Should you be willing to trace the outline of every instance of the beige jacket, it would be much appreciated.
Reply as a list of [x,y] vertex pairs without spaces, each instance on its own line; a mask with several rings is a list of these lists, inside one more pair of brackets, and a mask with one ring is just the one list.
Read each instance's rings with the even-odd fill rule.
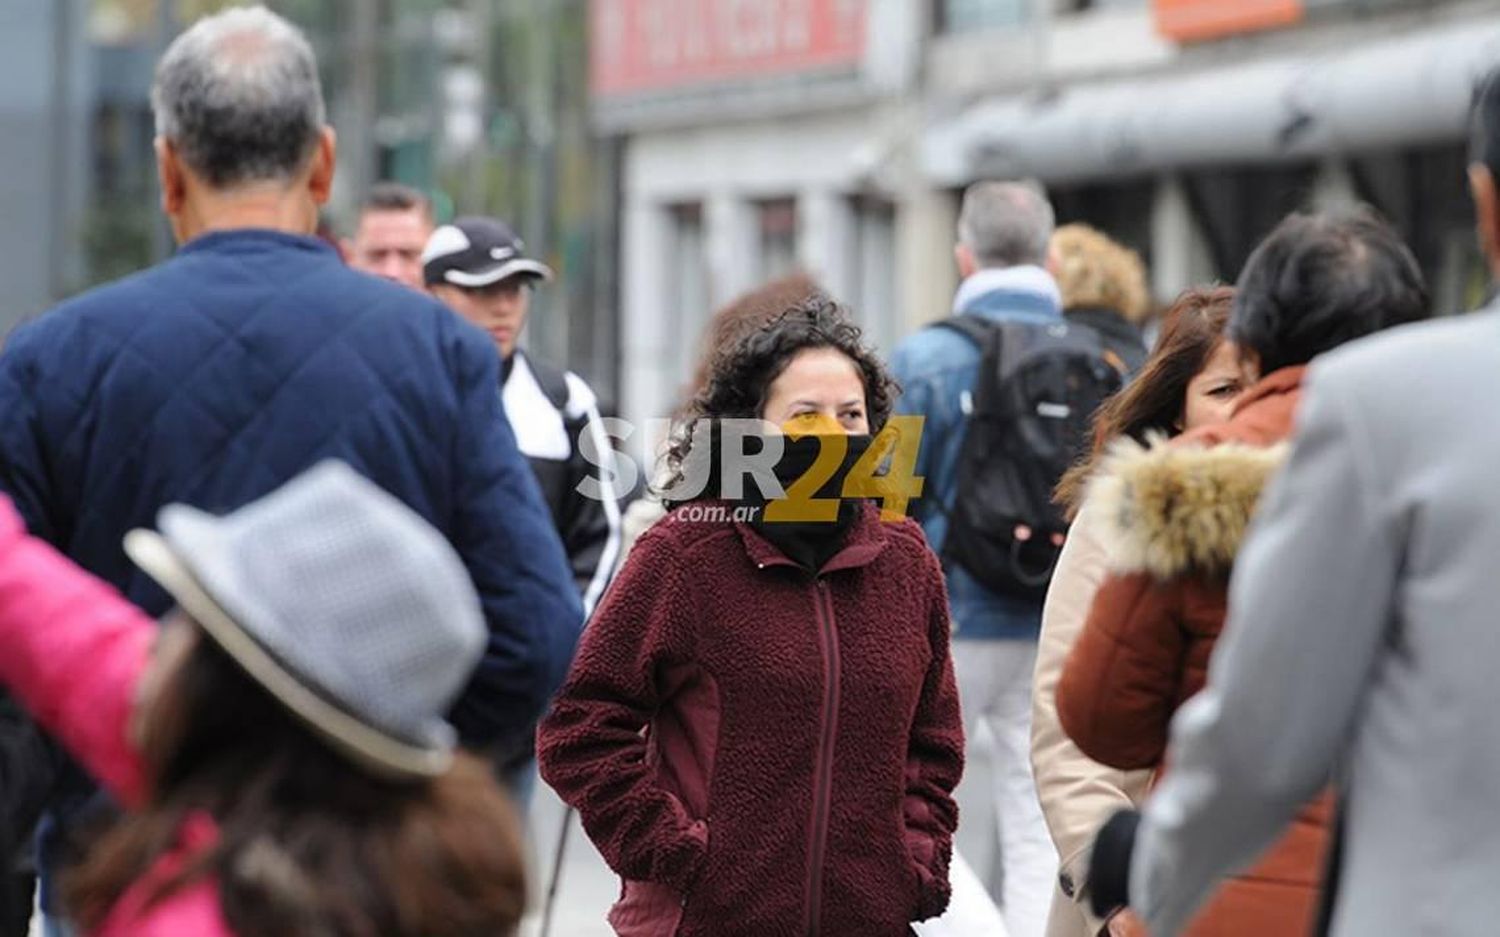
[[1102,520],[1098,509],[1085,500],[1062,551],[1045,601],[1033,692],[1031,756],[1038,796],[1061,863],[1048,928],[1048,937],[1096,937],[1105,924],[1089,912],[1085,889],[1089,852],[1097,829],[1118,809],[1138,805],[1145,797],[1151,776],[1151,771],[1122,772],[1091,761],[1068,738],[1059,724],[1055,703],[1056,687],[1067,657],[1087,618],[1093,599],[1106,571],[1106,554],[1101,535]]

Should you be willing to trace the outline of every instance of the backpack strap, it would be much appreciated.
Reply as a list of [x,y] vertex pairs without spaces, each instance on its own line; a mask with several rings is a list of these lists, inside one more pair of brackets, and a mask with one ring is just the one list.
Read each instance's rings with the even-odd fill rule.
[[945,329],[962,335],[975,344],[979,349],[983,350],[988,339],[999,327],[999,323],[971,313],[965,313],[946,317],[931,324],[929,328]]
[[[948,330],[960,334],[970,341],[983,357],[991,337],[1001,333],[1001,323],[970,313],[960,313],[929,323],[928,328]],[[965,425],[973,412],[976,388],[970,387],[960,393],[960,408]],[[933,484],[934,491],[929,501],[944,517],[953,518],[952,506],[945,503],[942,495],[937,493]],[[954,489],[949,492],[950,499],[957,496],[956,478],[949,480]]]
[[565,414],[571,395],[565,372],[546,363],[527,356],[525,360],[544,396],[558,411]]
[[[981,361],[993,346],[996,356],[1003,353],[1004,324],[972,313],[961,313],[932,323],[929,327],[953,331],[968,339],[980,353]],[[966,420],[972,414],[977,387],[970,387],[961,394],[961,409]]]

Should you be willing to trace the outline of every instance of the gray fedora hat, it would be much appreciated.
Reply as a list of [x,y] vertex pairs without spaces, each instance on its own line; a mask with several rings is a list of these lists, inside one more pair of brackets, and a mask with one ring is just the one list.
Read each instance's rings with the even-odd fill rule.
[[480,605],[467,571],[447,540],[410,509],[339,461],[319,464],[272,493],[222,518],[176,503],[159,512],[160,533],[137,529],[126,536],[125,549],[132,560],[159,583],[251,677],[345,756],[372,771],[399,777],[436,776],[450,766],[456,735],[444,717],[480,660],[487,636]]

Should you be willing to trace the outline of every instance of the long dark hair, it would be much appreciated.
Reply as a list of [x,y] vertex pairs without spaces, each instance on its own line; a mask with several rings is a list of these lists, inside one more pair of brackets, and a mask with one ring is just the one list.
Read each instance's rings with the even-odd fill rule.
[[1093,419],[1093,439],[1090,453],[1067,471],[1055,490],[1054,500],[1066,509],[1070,517],[1075,514],[1101,454],[1113,439],[1128,437],[1144,443],[1149,433],[1175,434],[1182,416],[1189,382],[1202,371],[1217,348],[1224,341],[1235,293],[1231,287],[1192,288],[1181,294],[1163,316],[1163,327],[1154,351],[1137,376],[1124,389],[1103,404]]
[[218,842],[146,896],[152,903],[205,878],[216,883],[225,920],[239,937],[279,937],[314,934],[340,937],[464,935],[470,937],[512,934],[524,910],[526,888],[517,819],[485,764],[462,754],[447,774],[431,780],[402,781],[379,778],[349,763],[293,717],[202,632],[197,645],[153,705],[142,748],[150,785],[149,803],[118,820],[63,883],[66,904],[86,930],[96,929],[127,889],[141,881],[176,844],[184,823],[204,813],[218,826]]
[[[749,419],[760,417],[771,385],[800,351],[831,347],[846,356],[859,370],[865,393],[867,418],[872,433],[878,433],[890,416],[899,388],[876,353],[863,342],[861,330],[851,319],[845,307],[818,291],[734,343],[716,351],[705,384],[689,404],[673,434],[666,457],[668,480],[663,490],[668,492],[683,475],[683,468],[693,448],[693,426],[698,420]],[[670,507],[684,502],[666,499]],[[700,496],[713,496],[711,489]]]

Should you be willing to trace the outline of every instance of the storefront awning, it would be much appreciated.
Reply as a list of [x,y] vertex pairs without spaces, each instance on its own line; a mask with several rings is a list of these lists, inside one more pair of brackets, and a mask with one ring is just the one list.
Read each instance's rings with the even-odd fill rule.
[[949,122],[929,128],[922,143],[923,169],[938,184],[959,185],[983,176],[1033,176],[1052,181],[1100,178],[1189,166],[1287,161],[1334,153],[1462,139],[1474,88],[1488,70],[1500,65],[1500,23],[1470,23],[1369,43],[1352,50],[1272,59],[1193,72],[1181,71],[1065,87],[1050,95],[1020,95],[982,101]]

